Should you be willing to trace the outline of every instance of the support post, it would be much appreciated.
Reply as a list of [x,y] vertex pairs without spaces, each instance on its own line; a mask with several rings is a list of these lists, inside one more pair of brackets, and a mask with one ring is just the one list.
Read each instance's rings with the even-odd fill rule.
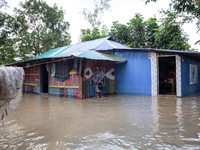
[[82,99],[83,98],[82,93],[83,95],[82,88],[82,79],[81,75],[82,67],[82,58],[80,58],[80,69],[78,70],[80,70],[79,74],[80,78],[80,99]]

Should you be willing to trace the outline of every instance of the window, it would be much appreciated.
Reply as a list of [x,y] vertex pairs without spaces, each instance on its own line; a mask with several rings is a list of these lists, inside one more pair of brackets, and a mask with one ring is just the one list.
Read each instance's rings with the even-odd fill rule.
[[190,64],[190,84],[193,84],[198,83],[198,69],[197,65],[193,64]]

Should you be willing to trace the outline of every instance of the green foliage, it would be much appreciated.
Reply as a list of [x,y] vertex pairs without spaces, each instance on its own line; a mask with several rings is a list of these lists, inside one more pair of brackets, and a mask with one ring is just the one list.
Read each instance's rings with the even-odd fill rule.
[[146,34],[145,35],[146,47],[153,48],[157,47],[156,46],[155,39],[155,34],[158,28],[159,27],[157,23],[157,19],[155,18],[149,18],[145,23],[146,28],[145,29]]
[[19,38],[18,43],[19,48],[19,52],[22,56],[26,53],[33,53],[34,55],[38,55],[43,53],[52,48],[59,47],[70,44],[71,40],[70,41],[70,36],[67,31],[68,31],[69,27],[69,23],[63,20],[64,12],[63,10],[58,8],[56,4],[52,7],[49,6],[46,2],[34,0],[29,0],[24,3],[20,2],[20,7],[19,9],[15,8],[16,17],[22,17],[27,19],[23,21],[22,25],[24,26],[23,31],[17,34]]
[[81,33],[79,39],[82,43],[83,42],[97,39],[105,37],[109,36],[108,35],[108,31],[107,26],[104,25],[102,28],[101,33],[97,27],[95,27],[91,30],[92,29],[81,29]]
[[19,4],[19,8],[14,8],[15,15],[11,16],[5,13],[0,12],[0,48],[1,60],[0,64],[4,64],[14,62],[13,57],[20,57],[25,55],[23,54],[28,54],[32,53],[36,56],[41,54],[45,52],[50,49],[63,46],[69,45],[71,42],[71,38],[68,32],[69,27],[69,23],[64,20],[64,12],[62,8],[59,9],[55,3],[53,7],[51,7],[45,2],[41,0],[28,0]]
[[0,65],[4,65],[8,63],[13,63],[14,61],[14,59],[13,59],[16,55],[16,53],[13,47],[13,42],[15,41],[11,39],[7,39],[6,43],[0,46],[0,58],[1,62],[0,60]]
[[155,46],[155,39],[154,35],[158,27],[157,20],[156,18],[151,18],[146,21],[144,21],[143,15],[136,13],[134,17],[126,25],[118,23],[118,21],[113,22],[113,26],[112,24],[111,29],[110,35],[113,36],[116,41],[125,45],[135,48],[144,48],[146,47],[151,48],[149,47],[154,48]]
[[109,11],[111,6],[110,6],[109,2],[112,0],[93,0],[94,2],[94,7],[95,7],[93,12],[92,12],[85,8],[83,9],[82,14],[84,15],[84,19],[88,21],[92,27],[92,31],[91,29],[81,29],[81,33],[79,39],[79,41],[83,42],[86,41],[92,40],[105,37],[108,36],[109,32],[109,31],[106,25],[103,25],[101,31],[99,29],[102,23],[102,19],[104,15],[105,11]]
[[130,33],[127,25],[121,24],[117,21],[113,22],[113,25],[111,26],[110,35],[113,36],[113,37],[116,41],[125,45],[130,45]]
[[87,20],[90,24],[92,27],[92,28],[96,27],[99,28],[102,23],[102,19],[104,15],[105,11],[109,11],[111,6],[110,6],[109,2],[112,0],[94,0],[94,5],[95,7],[93,12],[90,11],[86,8],[83,9],[82,13],[84,16],[85,20]]
[[187,50],[192,51],[196,51],[193,49],[191,49],[191,47],[188,43],[188,39],[186,34],[183,31],[181,27],[182,23],[176,21],[176,14],[172,13],[168,14],[165,18],[161,19],[161,25],[158,25],[158,20],[155,18],[150,18],[146,21],[144,21],[143,15],[136,13],[134,17],[126,24],[121,24],[117,21],[113,22],[113,24],[111,27],[109,34],[108,33],[107,27],[103,26],[101,33],[97,28],[93,28],[93,30],[87,29],[82,29],[80,38],[81,42],[86,41],[92,40],[108,36],[108,35],[113,36],[114,39],[118,42],[127,46],[135,48],[154,48],[163,49],[180,50],[185,51]]
[[16,55],[16,53],[14,49],[14,45],[16,41],[16,40],[14,36],[14,32],[15,34],[19,29],[20,24],[17,19],[5,13],[1,12],[0,13],[0,61],[1,59],[0,64],[5,64],[10,62],[14,62],[14,59],[13,59]]
[[176,15],[170,13],[166,18],[162,19],[162,23],[157,30],[155,34],[155,42],[157,47],[156,48],[164,49],[179,50],[185,51],[190,49],[190,45],[188,44],[188,40],[187,36],[183,31],[181,28],[181,24],[177,22],[176,21]]
[[[200,29],[200,1],[198,0],[171,0],[171,3],[168,5],[170,6],[169,10],[165,11],[162,11],[162,13],[166,14],[175,13],[177,18],[182,19],[183,23],[188,22],[192,22],[194,20],[198,22],[196,22],[197,28],[198,33]],[[148,3],[152,1],[155,2],[159,0],[146,0],[146,3]],[[200,42],[200,40],[199,39],[196,43],[196,44]]]
[[176,15],[174,14],[170,14],[165,18],[164,18],[160,21],[162,22],[160,26],[158,26],[157,19],[155,18],[150,18],[146,21],[144,21],[143,15],[139,14],[135,14],[134,18],[131,19],[127,24],[128,25],[119,24],[117,20],[115,23],[114,21],[110,31],[110,35],[113,36],[116,41],[122,44],[124,44],[134,48],[155,48],[162,49],[183,50],[192,50],[189,44],[188,43],[188,39],[187,37],[181,28],[181,23],[177,22],[176,19]]
[[138,13],[136,13],[134,18],[131,19],[128,23],[128,28],[130,32],[131,43],[131,47],[140,48],[145,47],[145,24],[143,20],[144,19],[142,15]]
[[103,25],[102,28],[101,33],[103,37],[104,37],[108,36],[109,32],[109,31],[106,25]]

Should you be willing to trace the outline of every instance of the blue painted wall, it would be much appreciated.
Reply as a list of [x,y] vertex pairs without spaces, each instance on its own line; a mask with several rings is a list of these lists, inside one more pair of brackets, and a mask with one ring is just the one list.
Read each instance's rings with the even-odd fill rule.
[[148,52],[134,51],[128,51],[116,50],[114,54],[118,56],[124,58],[128,60],[126,63],[123,63],[115,64],[115,89],[116,93],[123,94],[145,95],[151,95],[151,62],[149,58],[148,60]]
[[[181,75],[182,73],[181,80],[182,96],[186,96],[195,92],[200,91],[200,62],[186,57],[181,56],[184,58],[182,59],[181,57]],[[196,64],[198,67],[198,83],[194,84],[190,84],[190,64]]]

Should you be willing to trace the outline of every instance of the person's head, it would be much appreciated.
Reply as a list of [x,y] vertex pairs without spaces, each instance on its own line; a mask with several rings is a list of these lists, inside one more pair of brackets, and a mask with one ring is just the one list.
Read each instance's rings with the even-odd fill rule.
[[98,64],[96,67],[96,70],[99,70],[100,68]]

